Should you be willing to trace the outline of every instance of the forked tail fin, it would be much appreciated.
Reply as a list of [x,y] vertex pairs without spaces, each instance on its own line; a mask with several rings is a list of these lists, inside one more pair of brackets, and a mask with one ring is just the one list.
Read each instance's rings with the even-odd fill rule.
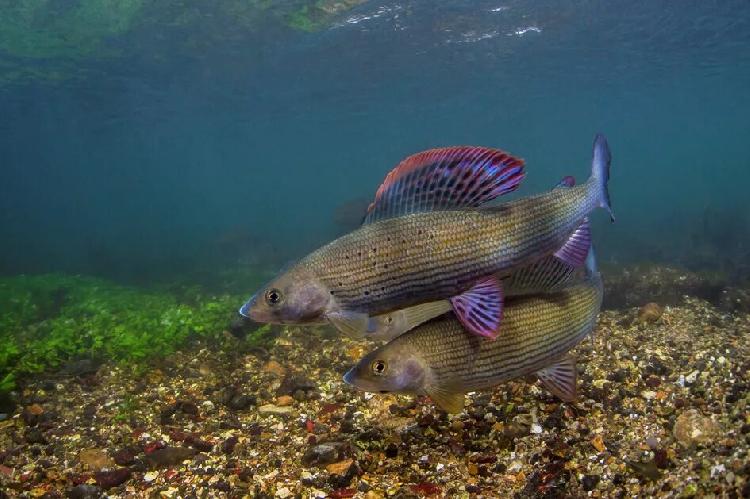
[[591,178],[598,192],[599,200],[599,206],[605,209],[609,212],[612,223],[615,219],[612,211],[608,188],[608,184],[610,173],[611,153],[606,138],[603,134],[598,133],[595,138],[593,146]]

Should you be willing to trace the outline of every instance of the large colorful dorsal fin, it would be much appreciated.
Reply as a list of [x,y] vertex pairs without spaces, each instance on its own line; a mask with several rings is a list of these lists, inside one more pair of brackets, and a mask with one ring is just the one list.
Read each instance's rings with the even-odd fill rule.
[[411,213],[465,207],[475,207],[516,189],[524,177],[524,162],[500,150],[473,146],[459,146],[427,150],[408,157],[402,161],[388,174],[376,193],[375,198],[368,208],[363,224]]

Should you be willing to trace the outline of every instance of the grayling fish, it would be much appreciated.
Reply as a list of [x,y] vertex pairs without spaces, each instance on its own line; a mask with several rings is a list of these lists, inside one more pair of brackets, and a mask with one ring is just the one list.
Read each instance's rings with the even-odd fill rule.
[[594,143],[591,177],[583,184],[517,200],[493,207],[476,207],[517,187],[523,175],[521,161],[497,150],[472,147],[456,147],[427,151],[406,159],[389,174],[378,192],[362,227],[313,252],[257,293],[240,309],[240,313],[258,322],[304,324],[329,321],[343,331],[360,335],[367,330],[371,316],[447,298],[458,318],[469,331],[481,336],[496,337],[500,327],[504,295],[501,279],[551,254],[573,266],[582,266],[590,245],[590,232],[583,220],[598,206],[611,212],[607,189],[610,155],[606,139],[598,134]]
[[494,341],[487,341],[467,333],[461,323],[450,313],[423,324],[363,357],[344,377],[345,381],[359,389],[371,392],[398,392],[430,396],[440,407],[449,412],[458,412],[464,407],[464,393],[489,388],[504,382],[534,373],[551,392],[566,401],[574,400],[576,391],[576,361],[567,353],[593,330],[601,304],[603,295],[601,277],[595,269],[592,252],[588,258],[592,270],[582,281],[553,294],[521,297],[509,301],[505,310],[503,333]]
[[[553,255],[549,255],[515,272],[501,281],[507,297],[520,296],[541,293],[552,293],[565,287],[581,270]],[[370,317],[367,328],[361,335],[367,339],[388,341],[426,321],[450,311],[452,307],[450,300],[439,300],[401,309]],[[556,188],[565,187],[571,187],[576,184],[572,176],[565,176]]]

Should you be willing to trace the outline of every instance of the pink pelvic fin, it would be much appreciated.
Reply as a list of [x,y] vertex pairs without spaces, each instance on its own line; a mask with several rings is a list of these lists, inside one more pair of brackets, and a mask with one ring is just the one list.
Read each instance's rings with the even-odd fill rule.
[[566,263],[574,267],[581,267],[585,262],[591,246],[591,234],[590,225],[588,219],[584,219],[577,229],[571,235],[562,247],[554,253],[554,256]]
[[575,400],[576,396],[576,383],[577,375],[576,362],[574,358],[570,356],[565,356],[556,363],[540,370],[536,373],[538,378],[547,389],[553,394],[565,402],[571,402]]
[[455,314],[467,330],[474,334],[493,339],[497,337],[502,319],[504,295],[501,282],[494,276],[490,276],[478,282],[469,290],[450,299]]
[[407,157],[388,174],[376,193],[375,198],[368,208],[364,224],[411,213],[464,207],[475,207],[516,189],[524,178],[524,162],[500,150],[473,146],[459,146],[429,150]]

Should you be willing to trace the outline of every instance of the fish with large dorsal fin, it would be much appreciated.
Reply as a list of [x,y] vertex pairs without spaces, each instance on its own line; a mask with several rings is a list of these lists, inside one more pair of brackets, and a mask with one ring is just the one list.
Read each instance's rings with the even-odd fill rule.
[[[549,293],[557,291],[566,286],[582,270],[562,260],[555,255],[550,255],[535,262],[515,272],[510,276],[503,280],[503,285],[508,297],[520,296],[541,293]],[[452,302],[448,300],[433,301],[371,317],[368,323],[367,329],[363,332],[356,331],[352,332],[368,339],[389,341],[424,322],[447,312],[452,309]],[[566,176],[559,182],[555,188],[575,186],[575,179],[571,176]],[[589,230],[586,222],[584,230]]]
[[445,411],[453,413],[463,410],[465,393],[490,388],[507,381],[535,374],[545,388],[564,401],[572,402],[576,395],[576,362],[568,352],[592,332],[601,306],[603,291],[600,275],[593,265],[594,260],[591,256],[587,261],[587,273],[580,280],[555,293],[519,297],[509,300],[505,310],[502,334],[494,341],[486,341],[468,334],[453,313],[448,313],[419,326],[369,353],[344,375],[344,380],[355,387],[368,392],[385,393],[393,392],[428,396]]
[[374,316],[394,310],[448,298],[464,326],[474,334],[494,338],[499,334],[505,293],[502,283],[496,276],[506,276],[544,257],[557,252],[572,265],[580,265],[586,231],[577,230],[591,211],[600,206],[611,212],[607,188],[610,158],[606,139],[599,134],[595,139],[591,177],[583,184],[521,199],[492,207],[479,206],[500,195],[515,189],[523,176],[522,162],[502,151],[472,147],[447,148],[425,152],[405,160],[390,174],[379,190],[363,226],[313,252],[259,291],[240,309],[240,313],[258,322],[301,324],[329,322],[348,334],[361,336]]

